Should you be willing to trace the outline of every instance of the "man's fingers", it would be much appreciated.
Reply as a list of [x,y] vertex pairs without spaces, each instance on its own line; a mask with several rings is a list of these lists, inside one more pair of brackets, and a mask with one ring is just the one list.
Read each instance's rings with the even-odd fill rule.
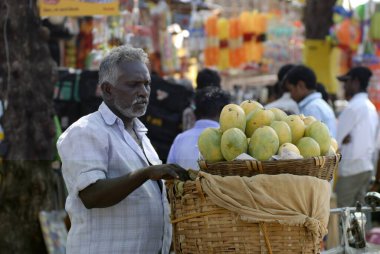
[[170,169],[171,168],[178,172],[178,171],[182,170],[186,170],[180,166],[176,164],[168,164],[170,165]]
[[170,170],[168,173],[168,176],[169,174],[172,178],[177,179],[179,178],[179,176],[174,170]]

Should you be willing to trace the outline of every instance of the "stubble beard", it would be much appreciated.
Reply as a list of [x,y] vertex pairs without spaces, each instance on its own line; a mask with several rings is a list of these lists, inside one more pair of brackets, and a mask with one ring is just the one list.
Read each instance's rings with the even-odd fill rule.
[[137,118],[142,116],[146,113],[147,107],[147,103],[146,106],[144,108],[135,110],[133,109],[133,105],[137,102],[133,102],[132,106],[127,108],[123,108],[123,107],[119,105],[119,103],[115,101],[114,105],[117,110],[125,117],[132,119],[133,118]]

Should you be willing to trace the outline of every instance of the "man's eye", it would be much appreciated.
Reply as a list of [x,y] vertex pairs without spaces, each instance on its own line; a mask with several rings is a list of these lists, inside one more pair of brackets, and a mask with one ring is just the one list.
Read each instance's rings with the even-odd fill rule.
[[147,87],[150,87],[151,85],[151,83],[150,82],[146,82],[144,85]]

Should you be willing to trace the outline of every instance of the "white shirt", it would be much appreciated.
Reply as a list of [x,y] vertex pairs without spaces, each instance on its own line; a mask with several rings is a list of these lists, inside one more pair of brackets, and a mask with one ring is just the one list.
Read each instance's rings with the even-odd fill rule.
[[175,163],[181,166],[186,169],[199,169],[198,160],[199,156],[198,139],[203,130],[209,127],[215,128],[219,128],[219,123],[215,121],[203,119],[196,121],[194,127],[178,135],[175,139],[170,149],[167,161],[169,163]]
[[114,206],[103,208],[86,209],[78,195],[80,191],[100,179],[113,178],[121,176],[145,167],[149,165],[148,161],[153,165],[162,163],[146,135],[147,129],[137,118],[133,124],[138,136],[142,141],[143,151],[125,129],[122,120],[115,115],[103,102],[98,111],[80,119],[72,125],[62,134],[57,143],[59,154],[62,160],[62,172],[69,194],[66,201],[66,208],[71,220],[71,228],[68,235],[67,246],[67,254],[102,254],[107,253],[118,254],[135,253],[150,254],[162,252],[168,254],[171,242],[171,226],[169,222],[169,209],[165,189],[161,192],[158,184],[154,181],[148,181],[134,191],[126,198]]
[[292,114],[298,114],[300,113],[299,108],[296,102],[292,99],[290,93],[288,92],[284,92],[286,93],[283,93],[282,97],[266,105],[265,106],[266,109],[274,108],[278,108],[284,111],[290,112]]
[[[376,145],[376,135],[378,123],[378,116],[374,105],[369,101],[367,93],[358,93],[349,101],[348,105],[341,113],[338,118],[337,141],[342,155],[342,159],[339,165],[339,176],[349,176],[373,170],[374,166],[372,161]],[[352,140],[347,144],[342,144],[344,138],[349,134]]]

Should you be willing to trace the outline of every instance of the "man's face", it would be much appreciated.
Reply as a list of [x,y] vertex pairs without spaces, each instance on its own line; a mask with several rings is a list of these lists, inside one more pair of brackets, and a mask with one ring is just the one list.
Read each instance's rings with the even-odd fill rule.
[[305,92],[302,86],[299,81],[297,84],[290,84],[287,80],[286,85],[286,87],[290,93],[291,96],[294,101],[299,102],[305,97]]
[[116,83],[112,88],[112,95],[114,106],[124,117],[131,119],[143,116],[145,113],[148,105],[150,92],[150,84],[151,80],[147,65],[141,62],[137,61],[135,62],[125,62],[120,64],[118,70],[119,75]]
[[357,80],[349,79],[348,80],[344,82],[344,93],[346,100],[350,100],[357,92],[358,81]]

